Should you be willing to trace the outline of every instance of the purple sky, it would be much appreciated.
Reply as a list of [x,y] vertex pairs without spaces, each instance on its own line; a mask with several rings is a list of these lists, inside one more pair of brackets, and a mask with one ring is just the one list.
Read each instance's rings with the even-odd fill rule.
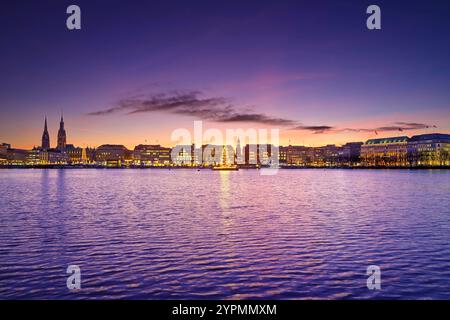
[[[198,1],[8,1],[3,1],[0,16],[0,142],[7,142],[16,147],[29,147],[40,144],[44,116],[48,115],[51,144],[55,144],[60,111],[64,110],[68,142],[81,146],[97,146],[104,143],[120,143],[130,147],[143,142],[171,145],[170,135],[173,130],[182,127],[191,129],[195,120],[205,120],[205,128],[281,128],[281,143],[316,145],[364,140],[375,137],[376,128],[379,137],[450,131],[450,19],[450,3],[446,1],[421,2],[407,1]],[[82,9],[82,31],[68,31],[65,26],[66,7],[75,2]],[[382,9],[382,30],[370,31],[366,28],[366,7],[375,2]]]

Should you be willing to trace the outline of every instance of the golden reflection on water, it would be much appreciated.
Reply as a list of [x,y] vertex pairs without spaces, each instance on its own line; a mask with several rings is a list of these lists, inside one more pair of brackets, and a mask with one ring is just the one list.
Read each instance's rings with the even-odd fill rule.
[[230,178],[229,176],[230,172],[226,171],[219,171],[220,177],[220,200],[219,198],[220,206],[221,208],[223,213],[228,211],[230,202]]

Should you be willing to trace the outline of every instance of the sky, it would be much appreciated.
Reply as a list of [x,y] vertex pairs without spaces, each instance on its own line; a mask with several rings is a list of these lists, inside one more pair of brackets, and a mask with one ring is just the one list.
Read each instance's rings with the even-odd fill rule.
[[[62,0],[44,1],[5,0],[0,7],[0,140],[18,148],[29,148],[40,145],[45,116],[47,115],[51,146],[55,146],[60,114],[64,114],[68,142],[80,146],[98,146],[102,144],[123,144],[130,148],[141,143],[175,145],[170,133],[179,128],[193,129],[194,120],[202,120],[204,128],[230,129],[275,128],[280,129],[280,143],[317,146],[367,140],[373,138],[440,132],[450,134],[450,1],[358,1],[208,0],[120,1],[110,0],[68,1]],[[81,30],[68,30],[66,9],[71,3],[81,7]],[[368,30],[366,9],[372,3],[381,7],[381,30]]]

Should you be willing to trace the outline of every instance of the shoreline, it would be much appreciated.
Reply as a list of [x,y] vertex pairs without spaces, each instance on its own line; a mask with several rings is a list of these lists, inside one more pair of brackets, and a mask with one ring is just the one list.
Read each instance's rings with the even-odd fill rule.
[[[199,167],[177,166],[170,167],[164,166],[123,166],[119,167],[97,166],[57,165],[48,165],[26,166],[16,165],[18,166],[5,166],[0,165],[0,169],[60,169],[64,170],[83,169],[111,169],[115,170],[138,169],[146,170],[150,169],[163,170],[176,170],[180,169],[201,170],[209,170],[213,171],[211,167]],[[388,169],[397,170],[428,170],[432,169],[437,170],[446,170],[450,169],[450,166],[412,166],[408,167],[402,166],[393,167],[375,166],[283,166],[276,168],[282,170],[291,170],[314,169],[325,169],[334,170],[338,169],[355,170],[390,170]],[[240,170],[256,170],[270,168],[265,166],[261,167],[243,166],[237,168]]]

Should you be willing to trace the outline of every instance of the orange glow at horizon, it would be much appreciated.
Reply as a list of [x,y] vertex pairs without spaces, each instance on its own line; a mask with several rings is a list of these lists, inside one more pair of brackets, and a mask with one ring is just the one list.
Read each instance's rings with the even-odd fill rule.
[[[185,126],[171,128],[169,126],[163,131],[147,133],[145,129],[143,130],[133,129],[128,133],[123,130],[100,131],[79,129],[66,123],[66,129],[68,138],[67,143],[72,144],[78,147],[97,147],[103,144],[117,144],[124,145],[129,149],[134,149],[135,146],[141,144],[158,144],[168,147],[174,147],[178,142],[170,140],[172,131],[179,128],[184,128],[191,132],[192,143],[194,143],[193,127]],[[283,128],[279,130],[279,144],[284,146],[293,145],[297,145],[317,147],[330,144],[341,145],[350,142],[364,142],[370,139],[379,138],[401,136],[410,136],[428,133],[446,133],[450,134],[450,130],[441,128],[432,128],[428,129],[404,131],[380,132],[377,135],[374,131],[368,132],[336,132],[314,133],[303,131],[288,130]],[[28,126],[22,130],[21,136],[11,136],[2,133],[0,143],[9,143],[13,148],[30,149],[35,146],[39,146],[41,142],[42,128],[35,126]],[[51,147],[55,146],[56,142],[56,125],[49,125]],[[225,144],[226,132],[227,127],[220,125],[216,127],[222,133]],[[244,131],[253,127],[249,124],[246,126],[235,126],[229,129],[234,129],[242,128]],[[208,125],[203,129],[203,133],[209,128],[214,128],[214,125]],[[268,141],[270,144],[270,128],[259,128],[268,130]],[[241,146],[247,144],[241,140]],[[208,141],[203,141],[204,144],[208,144]],[[237,143],[230,143],[234,145]]]

